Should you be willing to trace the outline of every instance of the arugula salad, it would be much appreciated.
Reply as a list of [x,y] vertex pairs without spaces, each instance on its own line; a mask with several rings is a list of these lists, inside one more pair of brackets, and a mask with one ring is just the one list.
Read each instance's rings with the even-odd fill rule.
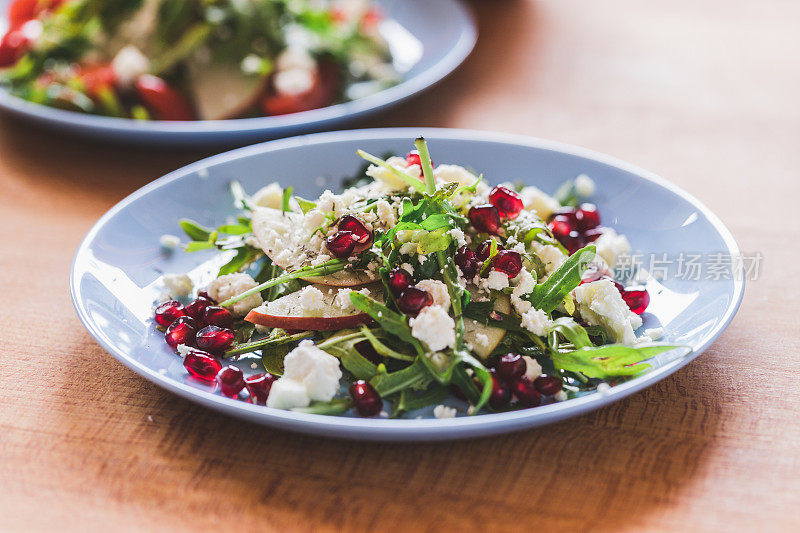
[[382,13],[368,0],[83,0],[12,0],[8,8],[6,32],[0,41],[0,82],[10,94],[32,102],[73,111],[130,119],[179,121],[214,120],[290,114],[356,99],[396,84],[399,80],[387,43],[381,34]]
[[[213,229],[184,218],[179,224],[191,240],[182,245],[187,251],[216,250],[220,254],[216,278],[197,292],[187,274],[169,274],[162,277],[166,292],[155,310],[155,320],[167,343],[182,356],[185,368],[195,378],[215,385],[227,396],[270,407],[315,413],[402,417],[430,405],[436,418],[536,407],[608,387],[648,370],[647,360],[676,346],[654,344],[661,332],[652,329],[637,337],[650,296],[643,287],[625,287],[613,279],[613,267],[621,255],[631,252],[627,238],[602,225],[596,206],[585,201],[594,193],[594,182],[584,174],[566,183],[552,197],[533,186],[506,184],[491,187],[481,176],[457,164],[434,164],[425,139],[417,138],[407,156],[382,158],[359,150],[367,164],[363,173],[349,180],[340,195],[327,190],[316,199],[305,199],[274,182],[249,196],[237,181],[230,185],[238,216]],[[180,244],[177,236],[163,236],[162,245],[169,248]]]

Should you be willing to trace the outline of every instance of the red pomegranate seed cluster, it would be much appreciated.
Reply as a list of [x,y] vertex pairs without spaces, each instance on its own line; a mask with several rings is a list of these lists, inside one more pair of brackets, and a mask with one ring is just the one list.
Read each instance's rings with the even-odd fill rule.
[[433,304],[433,297],[426,291],[413,286],[413,280],[412,275],[402,268],[396,268],[388,274],[388,285],[390,290],[395,297],[400,311],[409,315],[415,316],[425,307]]
[[569,207],[560,208],[551,218],[548,225],[555,238],[568,250],[571,255],[588,243],[593,242],[602,234],[603,230],[600,226],[600,216],[595,204],[585,203],[577,208]]
[[326,239],[326,245],[331,254],[338,258],[344,258],[360,253],[366,249],[371,245],[373,237],[372,233],[361,220],[352,215],[346,215],[341,217],[337,225],[337,231]]
[[[486,240],[478,246],[477,250],[473,251],[465,245],[458,249],[455,256],[455,262],[461,271],[465,278],[469,279],[475,276],[480,269],[482,264],[490,257],[492,240]],[[496,244],[497,251],[491,262],[492,268],[506,274],[511,278],[516,277],[521,271],[523,266],[521,253],[511,250],[506,250],[500,243]]]
[[541,396],[552,396],[558,393],[562,388],[562,381],[557,377],[543,374],[532,380],[525,375],[526,367],[526,361],[518,354],[509,353],[501,357],[490,370],[492,377],[492,391],[489,402],[490,406],[495,410],[501,410],[509,405],[514,396],[522,407],[535,407],[541,404]]

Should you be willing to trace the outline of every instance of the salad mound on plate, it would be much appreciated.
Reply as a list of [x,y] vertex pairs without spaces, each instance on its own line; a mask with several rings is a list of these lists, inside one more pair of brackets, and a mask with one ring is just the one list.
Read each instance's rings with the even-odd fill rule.
[[[407,156],[384,159],[359,151],[370,164],[340,195],[327,191],[311,201],[273,183],[249,197],[235,181],[231,187],[240,215],[213,230],[185,218],[180,224],[191,239],[186,250],[220,250],[217,276],[189,303],[185,300],[194,289],[187,275],[166,275],[163,280],[172,297],[155,308],[155,320],[165,331],[165,341],[183,355],[185,369],[197,378],[218,384],[223,394],[276,408],[328,414],[354,412],[371,417],[390,410],[395,417],[432,405],[436,417],[533,407],[559,401],[638,375],[650,366],[644,361],[676,347],[652,344],[658,334],[635,335],[650,297],[644,288],[624,287],[612,278],[618,256],[631,250],[626,238],[601,225],[596,206],[578,201],[593,194],[594,184],[586,175],[566,183],[553,198],[534,186],[487,185],[480,176],[456,164],[434,164],[421,137]],[[259,353],[263,369],[247,377],[238,365],[223,366],[223,361],[243,360]]]
[[381,34],[382,14],[367,0],[332,0],[324,2],[305,0],[11,0],[8,12],[8,30],[0,42],[0,80],[11,94],[36,103],[69,110],[121,118],[160,120],[212,120],[289,114],[314,109],[374,93],[399,81],[387,44]]

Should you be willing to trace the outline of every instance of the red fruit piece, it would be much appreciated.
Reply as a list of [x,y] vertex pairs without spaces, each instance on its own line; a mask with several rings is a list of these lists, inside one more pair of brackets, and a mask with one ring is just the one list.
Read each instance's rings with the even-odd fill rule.
[[562,207],[557,210],[551,215],[550,220],[551,222],[555,217],[559,216],[563,217],[569,224],[572,230],[577,229],[578,219],[577,213],[577,209],[573,207]]
[[406,156],[406,162],[407,166],[416,165],[421,166],[421,161],[418,150],[411,150]]
[[527,408],[539,406],[541,402],[540,394],[532,381],[524,376],[516,382],[515,382],[512,388],[514,395],[522,406]]
[[221,392],[227,396],[234,397],[245,387],[245,383],[242,370],[233,365],[229,365],[221,369],[216,376],[216,380],[220,387]]
[[495,410],[499,410],[505,407],[509,404],[511,397],[511,392],[509,386],[498,378],[496,374],[492,372],[492,389],[488,404]]
[[496,366],[496,372],[498,377],[509,383],[514,382],[524,375],[526,368],[526,361],[518,354],[509,353],[500,358]]
[[576,231],[577,225],[577,221],[573,221],[565,215],[557,215],[552,218],[548,225],[554,236],[558,239],[568,235],[572,232]]
[[422,308],[433,304],[433,298],[429,293],[421,289],[414,287],[407,287],[400,295],[397,299],[397,303],[399,308],[403,313],[414,316],[418,314]]
[[171,121],[186,121],[195,119],[195,114],[190,103],[187,98],[160,78],[152,75],[147,74],[139,77],[135,83],[135,88],[139,97],[147,109],[160,120]]
[[260,373],[248,377],[244,379],[246,387],[251,397],[251,402],[260,405],[264,405],[266,402],[272,385],[278,378],[269,373]]
[[197,322],[189,316],[183,316],[176,319],[167,329],[165,333],[165,340],[173,349],[182,344],[189,346],[193,346],[195,342],[195,335],[197,331]]
[[186,316],[183,305],[179,302],[175,300],[171,300],[161,304],[155,309],[154,314],[155,321],[160,325],[164,327],[168,327],[179,318],[183,316]]
[[[488,239],[479,245],[479,246],[475,253],[477,259],[482,262],[489,258],[491,251],[492,239]],[[497,243],[496,246],[496,251],[503,250],[504,248],[501,244]]]
[[573,254],[584,246],[584,242],[582,237],[579,233],[575,231],[571,231],[567,236],[558,237],[559,242],[566,248],[570,255]]
[[636,314],[642,314],[647,308],[650,302],[649,292],[645,289],[626,289],[622,291],[622,297],[632,312]]
[[475,229],[479,232],[494,234],[498,233],[501,225],[499,210],[493,205],[485,204],[487,205],[472,206],[468,212],[468,218]]
[[597,228],[587,230],[583,234],[584,240],[588,243],[595,242],[604,232],[604,227],[595,227]]
[[221,363],[211,354],[198,350],[191,350],[184,356],[183,364],[190,374],[197,378],[206,381],[211,381],[215,379],[221,368]]
[[332,61],[324,61],[319,64],[312,86],[307,91],[297,94],[285,94],[277,93],[273,88],[261,101],[261,110],[266,115],[280,115],[306,111],[330,105],[335,99],[341,83],[338,65]]
[[388,275],[388,284],[391,291],[396,297],[398,296],[413,283],[413,279],[410,273],[408,273],[405,269],[399,268],[394,268]]
[[209,306],[213,306],[215,302],[212,300],[203,296],[198,296],[195,300],[185,306],[185,312],[186,314],[199,322],[203,320],[205,311]]
[[348,231],[339,231],[326,239],[326,247],[335,257],[340,258],[349,257],[352,253],[355,247],[356,239],[352,232]]
[[600,225],[600,215],[595,205],[590,203],[583,203],[579,208],[576,213],[578,221],[577,227],[579,232],[584,233],[589,230],[596,228]]
[[341,217],[338,223],[338,229],[341,231],[348,231],[352,233],[355,239],[358,244],[364,244],[372,239],[372,232],[368,230],[362,221],[352,215],[346,215]]
[[211,305],[211,306],[206,307],[203,313],[203,324],[217,326],[223,328],[229,328],[233,325],[235,318],[229,310],[225,308]]
[[522,257],[518,252],[511,250],[500,250],[494,257],[492,263],[492,268],[506,274],[511,278],[516,277],[520,272],[522,268]]
[[40,21],[36,20],[30,20],[18,28],[8,31],[0,40],[0,67],[7,67],[15,64],[30,48],[35,41],[40,37],[42,30],[42,25]]
[[523,201],[519,194],[512,190],[502,186],[496,186],[491,191],[489,195],[489,202],[497,208],[501,217],[511,219],[515,219],[523,209]]
[[537,391],[541,394],[547,396],[551,396],[557,394],[562,388],[562,381],[558,377],[546,374],[542,374],[533,381]]
[[457,250],[455,257],[455,263],[460,269],[465,278],[471,279],[476,275],[479,269],[480,265],[477,258],[476,253],[464,245]]
[[367,417],[377,415],[381,410],[383,405],[381,397],[373,387],[367,382],[363,380],[359,380],[351,384],[349,391],[351,397],[355,404],[355,408],[361,416]]
[[217,327],[219,326],[210,325],[204,327],[196,333],[196,344],[198,348],[216,353],[223,352],[231,346],[234,340],[234,332],[230,329]]

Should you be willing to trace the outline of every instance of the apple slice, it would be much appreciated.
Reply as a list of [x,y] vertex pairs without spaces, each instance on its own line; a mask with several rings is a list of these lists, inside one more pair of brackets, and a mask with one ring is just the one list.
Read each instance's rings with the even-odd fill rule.
[[213,61],[207,64],[202,64],[194,60],[189,60],[187,70],[190,89],[194,99],[199,117],[205,120],[220,120],[238,118],[245,114],[249,109],[254,108],[264,92],[267,78],[263,76],[249,75],[244,74],[238,64],[234,62],[221,62]]
[[[505,335],[506,330],[500,328],[487,325],[472,319],[464,319],[464,340],[472,346],[472,351],[481,358],[485,360],[500,343]],[[504,294],[495,300],[494,309],[505,314],[509,314],[511,310],[510,298]],[[483,343],[478,341],[478,335],[485,335],[488,341]]]
[[[278,209],[263,207],[255,207],[252,213],[252,224],[254,236],[265,253],[276,265],[286,270],[295,270],[301,266],[293,263],[297,258],[305,255],[305,262],[312,259],[319,254],[304,246],[310,237],[307,232],[297,228],[303,228],[303,215],[296,212],[284,212]],[[335,287],[353,287],[365,285],[377,279],[375,275],[366,271],[343,270],[329,275],[301,278],[311,283]]]
[[[303,303],[303,290],[283,296],[250,311],[244,319],[255,324],[271,328],[280,328],[292,330],[303,330],[326,331],[352,328],[372,322],[371,316],[354,308],[345,310],[336,305],[335,301],[338,293],[338,288],[322,285],[310,285],[322,292],[323,298],[322,304],[309,311]],[[379,301],[383,301],[380,285],[372,288],[370,296]]]

